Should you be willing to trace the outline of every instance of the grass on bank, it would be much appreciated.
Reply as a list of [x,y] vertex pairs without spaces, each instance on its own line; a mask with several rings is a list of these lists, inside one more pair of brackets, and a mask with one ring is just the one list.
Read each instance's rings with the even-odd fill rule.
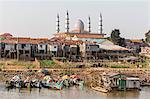
[[62,66],[56,63],[52,60],[41,60],[40,63],[40,67],[43,68],[60,68]]
[[4,65],[4,63],[0,63],[0,71],[1,71]]
[[135,65],[138,66],[142,66],[142,68],[145,68],[149,66],[150,65],[146,62],[136,62]]
[[109,66],[112,68],[129,68],[129,66],[121,66],[117,65],[119,66],[115,65]]
[[29,61],[22,61],[12,60],[14,61],[9,61],[11,62],[7,63],[7,65],[16,66],[22,66],[28,69],[36,68],[35,67],[36,65]]
[[121,65],[113,64],[112,64],[107,67],[114,68],[147,68],[148,67],[148,63],[144,62],[135,62],[134,64],[132,63],[120,64]]

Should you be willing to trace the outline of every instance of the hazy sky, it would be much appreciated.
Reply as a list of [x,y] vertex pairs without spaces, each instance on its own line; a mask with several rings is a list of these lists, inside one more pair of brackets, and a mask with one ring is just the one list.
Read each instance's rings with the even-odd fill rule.
[[75,23],[78,18],[84,21],[85,29],[87,28],[87,20],[88,16],[91,16],[91,20],[92,32],[96,33],[98,30],[98,17],[100,12],[102,13],[103,19],[103,24],[104,26],[102,31],[108,35],[110,35],[112,29],[120,29],[121,35],[122,37],[129,38],[133,38],[135,39],[140,38],[144,38],[144,34],[150,29],[150,4],[149,0],[0,0],[0,33],[2,33],[6,32],[11,33],[15,36],[41,37],[50,37],[56,30],[55,29],[56,14],[59,13],[60,17],[60,22],[61,28],[60,26],[61,31],[64,31],[64,24],[66,12],[67,10],[69,11],[70,21],[70,30],[73,29]]

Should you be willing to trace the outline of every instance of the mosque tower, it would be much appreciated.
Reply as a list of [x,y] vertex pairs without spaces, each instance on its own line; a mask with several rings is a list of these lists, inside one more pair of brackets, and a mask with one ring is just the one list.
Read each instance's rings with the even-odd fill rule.
[[102,23],[102,14],[100,12],[99,20],[98,29],[98,33],[103,34],[102,31],[103,31],[102,26],[103,26]]
[[69,30],[69,15],[67,10],[67,12],[65,22],[65,32],[67,32],[68,34]]
[[87,28],[88,26],[87,31],[90,32],[91,32],[91,24],[90,15],[88,18],[88,24]]
[[59,14],[57,14],[56,21],[56,33],[59,33],[60,32],[60,28],[59,25],[60,27],[59,21],[60,23],[59,18]]

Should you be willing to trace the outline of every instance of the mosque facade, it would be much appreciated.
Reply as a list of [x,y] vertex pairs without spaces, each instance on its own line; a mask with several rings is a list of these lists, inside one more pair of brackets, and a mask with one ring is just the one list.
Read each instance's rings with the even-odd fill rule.
[[60,22],[59,18],[59,14],[57,15],[56,22],[56,31],[55,35],[54,33],[55,37],[65,38],[63,39],[69,40],[73,40],[77,41],[75,40],[87,41],[98,42],[102,40],[100,39],[104,39],[105,34],[102,31],[102,16],[100,13],[98,24],[99,22],[98,28],[98,32],[96,33],[92,33],[91,30],[91,20],[89,15],[88,20],[87,24],[88,22],[87,26],[88,24],[87,28],[88,26],[87,30],[85,30],[83,21],[81,19],[77,19],[77,20],[73,29],[70,29],[69,24],[69,14],[67,10],[67,12],[65,22],[65,30],[64,32],[60,32],[60,30],[59,26],[60,26],[59,22]]

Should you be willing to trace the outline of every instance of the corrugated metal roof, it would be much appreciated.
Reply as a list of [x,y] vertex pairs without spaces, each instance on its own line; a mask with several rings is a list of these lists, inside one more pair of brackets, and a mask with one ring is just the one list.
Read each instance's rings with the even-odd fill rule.
[[5,43],[14,44],[18,44],[16,43],[21,44],[37,44],[48,40],[49,39],[41,38],[30,38],[18,37],[20,38],[13,37],[15,38],[10,38],[2,40],[1,41],[1,42]]
[[135,77],[127,77],[126,80],[141,80],[139,78]]
[[0,34],[0,37],[13,37],[13,35],[9,33],[2,33],[4,34]]
[[116,45],[109,45],[99,44],[99,45],[101,49],[110,50],[130,50],[128,49],[127,48]]
[[100,43],[105,41],[107,39],[101,39],[89,38],[79,38],[79,40],[91,42],[95,42]]

